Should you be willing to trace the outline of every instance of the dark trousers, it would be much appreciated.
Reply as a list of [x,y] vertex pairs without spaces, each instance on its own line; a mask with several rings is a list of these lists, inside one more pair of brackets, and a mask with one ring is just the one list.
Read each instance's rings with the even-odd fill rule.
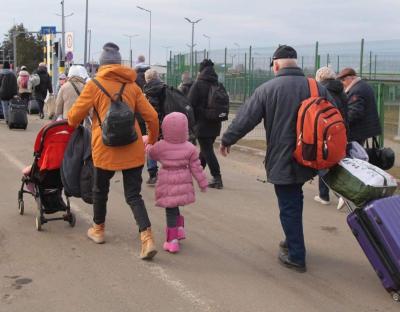
[[44,100],[42,99],[36,99],[38,103],[39,109],[39,114],[43,114],[44,102]]
[[176,227],[177,225],[178,215],[179,217],[180,213],[179,207],[174,207],[172,208],[167,208],[165,209],[166,213],[166,217],[167,227],[172,228]]
[[327,185],[323,182],[322,177],[327,174],[327,170],[324,170],[319,172],[319,197],[324,200],[326,201],[330,201],[329,189]]
[[303,231],[302,215],[303,211],[303,189],[302,191],[303,184],[294,184],[290,185],[274,185],[280,211],[280,218],[288,246],[289,252],[289,259],[292,261],[301,265],[305,264],[305,255],[306,255]]
[[[140,231],[144,231],[151,225],[144,202],[140,193],[141,192],[142,176],[142,171],[143,167],[139,167],[137,168],[128,169],[122,171],[123,177],[124,192],[126,201],[131,208],[135,219]],[[105,222],[107,207],[108,196],[110,185],[110,181],[116,172],[95,168],[94,172],[93,202],[94,214],[93,222],[97,224],[101,224]]]
[[22,93],[21,92],[20,97],[26,106],[27,108],[31,95],[31,93]]
[[200,159],[202,167],[205,168],[208,164],[210,171],[211,175],[214,177],[219,177],[221,176],[219,163],[215,154],[213,145],[216,139],[216,137],[211,137],[213,138],[198,138],[198,140],[200,147]]

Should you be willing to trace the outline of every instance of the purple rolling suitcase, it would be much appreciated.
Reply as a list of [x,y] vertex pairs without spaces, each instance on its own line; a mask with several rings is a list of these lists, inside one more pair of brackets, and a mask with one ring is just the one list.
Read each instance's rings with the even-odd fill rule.
[[357,209],[348,216],[347,221],[352,231],[377,274],[386,290],[391,293],[394,300],[400,301],[400,196],[394,196],[374,201],[368,204],[362,209]]

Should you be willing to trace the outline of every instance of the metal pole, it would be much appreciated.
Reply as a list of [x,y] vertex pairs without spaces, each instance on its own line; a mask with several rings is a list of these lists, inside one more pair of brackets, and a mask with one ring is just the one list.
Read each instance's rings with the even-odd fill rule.
[[89,41],[88,56],[88,61],[90,64],[91,58],[91,45],[92,33],[90,28],[89,31]]
[[64,4],[64,0],[61,1],[62,13],[61,12],[62,22],[62,54],[63,55],[59,56],[61,60],[65,60],[65,21]]
[[87,50],[88,42],[87,44],[88,36],[88,0],[86,0],[86,11],[85,28],[85,35],[84,52],[84,65],[86,65],[87,61]]
[[17,69],[17,39],[16,41],[17,31],[16,27],[15,25],[15,29],[13,33],[13,55],[14,56],[13,58],[14,60],[13,69],[15,73]]
[[373,78],[372,77],[372,51],[370,51],[369,64],[369,79]]
[[374,70],[374,79],[378,78],[377,77],[377,55],[375,55]]
[[364,48],[364,39],[362,39],[361,42],[360,60],[360,63],[359,76],[362,77],[363,71],[363,64]]
[[192,79],[193,77],[193,58],[194,54],[193,56],[194,40],[194,23],[192,23],[192,31],[191,48],[191,55],[190,72]]
[[149,40],[149,66],[151,66],[151,43],[152,27],[152,14],[151,10],[149,10],[150,16],[150,25]]
[[338,54],[337,59],[337,73],[339,73],[340,69],[340,57]]
[[314,75],[318,69],[318,48],[319,44],[317,40],[315,46],[315,64]]

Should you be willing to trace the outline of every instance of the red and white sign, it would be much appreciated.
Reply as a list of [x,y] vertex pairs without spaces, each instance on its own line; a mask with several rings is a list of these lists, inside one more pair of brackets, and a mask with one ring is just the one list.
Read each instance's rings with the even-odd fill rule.
[[66,32],[65,39],[65,47],[66,53],[69,52],[73,52],[74,44],[73,32]]

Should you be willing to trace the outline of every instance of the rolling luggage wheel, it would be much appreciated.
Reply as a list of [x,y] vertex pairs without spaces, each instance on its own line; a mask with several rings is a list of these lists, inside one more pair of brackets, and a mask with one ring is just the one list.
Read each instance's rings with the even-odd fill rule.
[[69,213],[71,214],[68,214],[64,216],[64,220],[68,222],[71,227],[74,227],[76,223],[76,218],[74,213]]
[[400,302],[400,293],[396,292],[393,292],[392,295],[393,300],[397,302]]

